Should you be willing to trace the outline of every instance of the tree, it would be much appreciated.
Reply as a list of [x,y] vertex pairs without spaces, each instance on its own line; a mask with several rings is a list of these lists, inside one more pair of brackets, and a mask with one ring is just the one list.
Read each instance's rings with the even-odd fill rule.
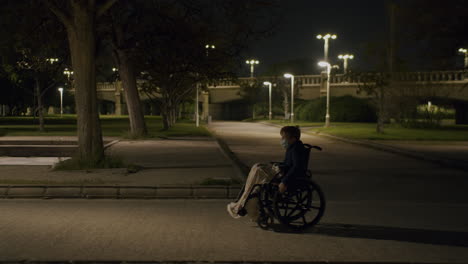
[[368,72],[366,73],[353,73],[349,75],[348,74],[349,78],[356,80],[359,84],[358,88],[357,93],[366,93],[371,99],[377,110],[377,124],[376,129],[377,133],[384,133],[384,125],[385,121],[389,118],[388,110],[389,106],[389,98],[392,88],[390,80],[390,76],[388,73],[376,72]]
[[408,1],[399,1],[397,18],[398,20],[398,35],[405,39],[405,47],[412,47],[406,51],[406,56],[410,56],[414,59],[417,59],[417,65],[419,69],[455,69],[457,64],[457,59],[462,66],[463,61],[457,52],[459,48],[468,45],[468,36],[465,31],[468,27],[468,22],[466,15],[468,8],[468,2],[464,0],[454,0],[448,1],[443,4],[437,0],[410,0]]
[[[207,1],[203,2],[185,1],[145,1],[147,8],[153,15],[148,23],[144,23],[149,33],[137,43],[140,54],[139,60],[144,67],[146,81],[143,88],[149,97],[159,104],[163,118],[164,129],[169,129],[177,119],[177,110],[181,102],[193,95],[196,85],[205,86],[209,83],[214,83],[218,80],[232,78],[244,61],[243,54],[251,41],[267,34],[270,30],[269,26],[261,25],[259,30],[253,20],[262,21],[261,17],[271,4],[270,1],[244,0],[229,0],[227,1]],[[217,48],[207,55],[206,44],[214,44]]]
[[96,52],[96,38],[95,34],[97,19],[101,17],[117,0],[107,0],[100,5],[92,0],[74,0],[66,1],[43,0],[49,8],[58,18],[63,24],[67,30],[75,81],[75,98],[77,114],[78,156],[81,161],[87,161],[92,165],[96,164],[103,159],[104,153],[102,135],[98,113],[96,86],[96,66],[95,62]]
[[[59,59],[38,54],[33,54],[30,49],[23,48],[21,51],[22,56],[21,57],[17,64],[17,70],[22,71],[21,76],[33,79],[34,93],[37,103],[37,108],[33,112],[38,114],[39,120],[39,131],[44,132],[45,130],[44,109],[43,105],[44,105],[43,99],[45,94],[60,81],[63,80],[63,75],[61,75],[61,69],[62,63],[59,63]],[[20,82],[23,80],[19,79],[16,81]]]
[[135,64],[135,55],[137,43],[139,38],[144,38],[144,25],[141,24],[141,18],[145,15],[150,15],[149,13],[145,13],[146,9],[138,1],[121,1],[112,8],[107,17],[108,24],[111,25],[106,28],[107,33],[110,37],[110,41],[116,63],[119,70],[119,75],[121,79],[126,100],[130,124],[130,132],[132,136],[146,136],[147,130],[141,105],[137,83],[137,70]]
[[247,81],[240,82],[239,85],[240,89],[238,93],[248,104],[251,108],[252,112],[252,119],[256,119],[256,113],[261,106],[262,98],[266,98],[265,95],[265,87],[262,80],[256,79],[251,79]]
[[[44,131],[44,124],[43,105],[47,104],[50,93],[50,88],[55,87],[57,83],[63,80],[61,65],[67,61],[67,49],[63,46],[66,41],[66,37],[60,24],[50,15],[44,13],[44,7],[39,5],[33,5],[34,9],[22,2],[8,1],[2,10],[0,23],[4,29],[0,48],[2,56],[2,65],[3,71],[10,80],[17,90],[22,90],[28,95],[17,99],[23,101],[25,98],[36,97],[38,107],[33,110],[34,116],[37,111],[39,118],[39,127],[40,131]],[[13,26],[11,23],[12,20],[20,20]],[[17,16],[20,11],[22,16]]]

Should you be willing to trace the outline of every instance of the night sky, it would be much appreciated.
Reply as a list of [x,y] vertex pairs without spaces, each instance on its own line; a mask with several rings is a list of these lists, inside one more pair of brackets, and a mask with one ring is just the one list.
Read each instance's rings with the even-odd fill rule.
[[[297,59],[308,60],[314,66],[323,56],[323,40],[316,39],[316,34],[333,33],[338,35],[337,40],[332,40],[330,44],[329,57],[333,59],[332,63],[341,64],[337,57],[341,53],[351,53],[355,55],[355,59],[350,62],[351,66],[366,68],[366,63],[360,60],[360,55],[366,43],[380,38],[386,34],[386,13],[384,0],[361,0],[357,1],[341,0],[316,1],[310,0],[285,0],[281,2],[284,18],[275,35],[256,44],[250,53],[261,61],[261,65],[258,69],[260,73],[273,64]],[[320,71],[317,65],[316,73]]]

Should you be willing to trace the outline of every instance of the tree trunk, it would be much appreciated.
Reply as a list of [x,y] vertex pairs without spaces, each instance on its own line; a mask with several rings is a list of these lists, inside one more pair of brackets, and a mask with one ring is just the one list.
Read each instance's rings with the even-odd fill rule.
[[44,124],[44,115],[42,101],[41,91],[40,86],[40,82],[38,78],[35,78],[35,91],[37,99],[38,108],[39,126],[39,130],[40,132],[44,132],[45,131]]
[[169,115],[168,110],[167,112],[167,108],[168,107],[165,106],[161,107],[161,112],[163,124],[163,130],[168,130],[170,126]]
[[384,127],[385,113],[386,109],[385,108],[384,87],[379,88],[380,91],[378,96],[379,104],[378,102],[379,107],[377,119],[377,123],[376,132],[379,133],[384,133]]
[[75,80],[75,99],[77,115],[78,156],[80,160],[87,161],[89,165],[93,166],[103,159],[104,153],[102,136],[98,111],[96,87],[95,64],[95,14],[89,11],[87,7],[79,4],[74,4],[73,21],[74,19],[73,27],[67,29]]
[[119,71],[120,77],[122,82],[126,100],[128,113],[130,124],[130,133],[134,136],[143,136],[147,135],[147,129],[141,105],[141,103],[138,91],[134,67],[128,55],[125,51],[121,50],[116,51],[118,57],[119,63]]

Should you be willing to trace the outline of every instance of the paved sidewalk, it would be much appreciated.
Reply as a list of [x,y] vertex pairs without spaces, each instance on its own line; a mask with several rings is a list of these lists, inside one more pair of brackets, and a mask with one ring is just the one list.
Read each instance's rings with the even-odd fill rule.
[[0,184],[28,183],[35,184],[68,184],[115,184],[135,186],[176,185],[180,184],[184,185],[197,184],[208,178],[226,179],[239,178],[237,171],[230,159],[224,155],[216,141],[211,138],[186,138],[182,139],[126,141],[121,141],[106,149],[108,153],[122,158],[126,163],[142,166],[143,169],[135,173],[128,173],[126,168],[112,169],[96,169],[85,171],[51,171],[50,166],[0,166]]

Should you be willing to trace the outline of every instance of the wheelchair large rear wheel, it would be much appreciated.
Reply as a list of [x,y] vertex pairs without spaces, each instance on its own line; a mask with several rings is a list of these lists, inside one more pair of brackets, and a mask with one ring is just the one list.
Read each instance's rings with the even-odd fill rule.
[[294,229],[301,230],[316,225],[320,220],[324,213],[326,204],[323,192],[318,184],[311,180],[308,180],[297,187],[284,193],[276,192],[273,202],[273,209],[276,217],[280,223]]

